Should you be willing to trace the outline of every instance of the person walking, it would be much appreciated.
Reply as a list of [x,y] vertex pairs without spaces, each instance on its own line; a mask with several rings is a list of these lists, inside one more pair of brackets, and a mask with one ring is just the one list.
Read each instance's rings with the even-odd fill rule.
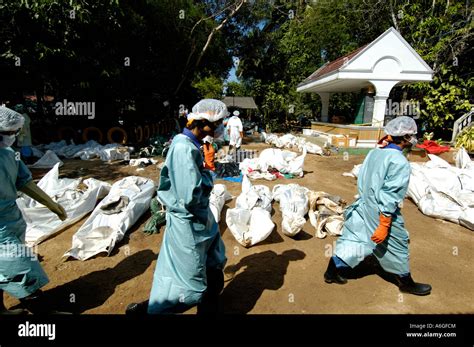
[[3,301],[3,292],[6,292],[12,296],[19,299],[22,307],[33,313],[60,313],[53,310],[45,301],[41,288],[47,284],[49,280],[36,257],[25,244],[26,223],[16,203],[17,191],[21,191],[35,200],[44,205],[62,220],[67,218],[66,212],[61,205],[55,202],[42,190],[34,183],[30,172],[17,153],[11,148],[24,123],[23,115],[5,107],[0,107],[0,181],[2,187],[0,191],[0,314],[25,314],[25,309],[7,310]]
[[241,147],[243,135],[243,127],[241,119],[239,118],[240,112],[236,110],[233,112],[233,116],[228,120],[227,126],[229,137],[229,153],[233,153]]
[[223,270],[226,262],[225,247],[220,235],[218,225],[209,207],[209,198],[214,185],[210,170],[203,167],[204,160],[200,149],[202,140],[207,136],[212,136],[220,120],[227,115],[227,108],[220,100],[204,99],[196,104],[189,115],[187,125],[182,134],[175,136],[166,159],[165,165],[161,171],[158,193],[158,198],[166,207],[166,227],[155,271],[149,300],[142,303],[132,303],[127,308],[126,314],[165,314],[180,313],[193,306],[198,304],[198,314],[216,313],[218,305],[218,297],[223,288],[224,279]]
[[345,212],[345,221],[341,237],[337,240],[335,254],[330,260],[327,270],[324,275],[325,282],[330,283],[345,284],[352,269],[368,256],[375,257],[380,267],[392,277],[402,292],[418,295],[429,295],[432,289],[429,284],[416,283],[412,278],[409,263],[409,236],[399,207],[407,192],[410,176],[410,165],[403,153],[409,151],[417,142],[416,136],[417,128],[415,121],[406,115],[394,119],[385,126],[386,136],[379,141],[381,148],[377,148],[369,152],[363,163],[358,176],[358,198]]

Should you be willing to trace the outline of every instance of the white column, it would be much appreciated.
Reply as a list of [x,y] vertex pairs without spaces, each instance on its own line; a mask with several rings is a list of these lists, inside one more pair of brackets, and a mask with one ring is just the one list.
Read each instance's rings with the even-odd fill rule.
[[384,80],[378,80],[374,81],[370,81],[374,86],[376,90],[376,94],[374,97],[374,107],[372,121],[372,126],[383,127],[386,109],[386,103],[389,96],[391,89],[400,81]]
[[321,99],[322,106],[321,113],[321,121],[324,122],[328,122],[328,113],[329,105],[330,93],[324,92],[320,92],[318,93]]
[[372,121],[372,126],[383,127],[386,109],[386,104],[388,96],[384,96],[376,95],[374,98],[374,107]]

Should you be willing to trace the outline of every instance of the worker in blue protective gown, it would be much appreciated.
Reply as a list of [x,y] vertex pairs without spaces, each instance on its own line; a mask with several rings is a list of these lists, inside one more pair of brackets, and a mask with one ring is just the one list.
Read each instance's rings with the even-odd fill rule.
[[409,117],[403,116],[390,121],[385,127],[386,136],[379,142],[382,148],[377,148],[369,152],[362,165],[358,177],[358,198],[345,212],[345,222],[341,237],[337,240],[335,254],[330,260],[324,279],[328,283],[346,284],[351,270],[368,257],[375,257],[380,267],[394,278],[401,291],[417,295],[428,295],[431,291],[431,286],[427,284],[415,283],[410,274],[408,245],[409,238],[399,206],[405,197],[408,187],[410,176],[410,165],[404,155],[403,151],[407,151],[418,142],[416,138],[417,126],[413,119]]
[[31,125],[31,119],[27,113],[27,109],[23,104],[19,104],[14,107],[14,110],[22,115],[24,119],[24,124],[17,138],[17,145],[20,149],[20,152],[23,159],[27,163],[34,161],[33,156],[32,148]]
[[226,263],[225,248],[215,219],[209,207],[209,199],[213,186],[211,172],[203,167],[204,159],[200,150],[202,138],[212,136],[219,122],[228,113],[225,104],[218,100],[204,99],[194,106],[192,112],[188,116],[188,123],[182,134],[175,136],[161,172],[158,190],[158,198],[166,208],[166,227],[155,271],[150,297],[148,302],[130,304],[127,308],[127,314],[145,313],[154,314],[178,313],[198,304],[198,314],[213,313],[217,311],[218,296],[223,288],[223,269]]
[[26,313],[23,309],[13,310],[6,310],[3,301],[3,291],[20,300],[23,307],[33,313],[56,313],[42,301],[42,295],[40,288],[49,282],[48,278],[38,261],[35,255],[25,244],[26,223],[16,203],[18,189],[47,207],[63,220],[67,218],[66,212],[32,181],[31,173],[26,166],[20,159],[20,155],[14,151],[11,147],[24,122],[23,116],[5,107],[0,107],[0,180],[1,184],[0,197],[0,314],[21,314]]

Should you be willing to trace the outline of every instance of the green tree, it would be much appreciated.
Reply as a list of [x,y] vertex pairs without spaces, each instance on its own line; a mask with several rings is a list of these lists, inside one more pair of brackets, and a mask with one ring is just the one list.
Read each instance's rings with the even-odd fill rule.
[[191,84],[197,90],[200,97],[202,98],[206,98],[221,99],[223,92],[223,80],[215,76],[209,76],[201,78],[199,77]]
[[246,96],[249,92],[247,86],[242,83],[238,82],[232,81],[226,83],[226,88],[225,92],[226,96]]
[[[239,73],[246,84],[252,86],[257,104],[271,106],[275,98],[275,90],[283,94],[283,102],[276,102],[278,113],[285,114],[290,105],[294,105],[294,116],[302,113],[315,115],[319,108],[319,96],[296,93],[297,84],[322,65],[372,41],[390,26],[395,27],[435,71],[434,80],[430,83],[419,83],[395,88],[395,93],[398,89],[408,91],[409,98],[421,102],[422,121],[427,130],[444,129],[445,136],[449,136],[447,129],[455,120],[472,107],[472,6],[469,1],[455,0],[412,1],[406,0],[364,0],[342,1],[320,0],[319,1],[269,2],[255,6],[253,13],[242,12],[239,20],[247,24],[235,44],[234,53],[240,57]],[[331,108],[333,112],[354,113],[356,95],[345,93],[331,96]]]
[[[210,41],[209,34],[218,24],[222,24],[222,17],[203,20],[207,15],[210,4],[205,1],[179,0],[95,1],[24,0],[0,3],[0,40],[2,47],[0,54],[0,71],[3,83],[0,87],[0,98],[7,100],[14,98],[20,99],[24,91],[34,91],[40,102],[44,93],[53,94],[58,100],[63,98],[96,102],[98,117],[116,119],[122,110],[133,104],[137,110],[130,121],[164,114],[168,111],[163,102],[168,101],[175,105],[194,101],[198,96],[192,84],[197,72],[204,76],[217,76],[224,79],[232,64],[232,58],[225,48],[225,38],[221,31],[214,32]],[[21,65],[16,66],[17,58],[21,58]],[[195,46],[196,54],[189,54]],[[190,67],[199,66],[199,70]]]
[[437,131],[437,135],[446,139],[450,138],[450,130],[454,121],[473,107],[472,97],[473,93],[474,78],[472,74],[473,58],[473,31],[472,16],[473,10],[469,1],[447,1],[417,2],[410,3],[406,1],[397,3],[398,17],[397,25],[401,33],[435,72],[432,83],[420,83],[409,85],[403,88],[409,92],[413,100],[421,101],[421,116],[427,131]]

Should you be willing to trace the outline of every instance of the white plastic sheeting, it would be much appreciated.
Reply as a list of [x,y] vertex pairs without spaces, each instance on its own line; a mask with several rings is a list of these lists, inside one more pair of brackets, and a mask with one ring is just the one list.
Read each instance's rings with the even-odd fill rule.
[[409,186],[407,194],[417,205],[421,212],[429,216],[446,220],[462,225],[474,231],[474,166],[464,149],[462,149],[457,153],[456,164],[458,167],[451,166],[449,163],[433,154],[429,154],[430,161],[425,163],[411,163],[411,174]]
[[83,183],[87,187],[86,191],[78,189],[82,179],[78,179],[58,178],[59,172],[59,164],[57,164],[39,181],[38,186],[42,189],[57,202],[61,204],[67,213],[68,217],[65,221],[61,221],[56,215],[44,206],[24,194],[17,200],[17,204],[20,209],[27,224],[26,235],[26,242],[29,247],[33,246],[73,224],[82,218],[93,210],[98,200],[104,197],[110,191],[110,184],[91,178],[84,180]]
[[226,186],[223,184],[215,184],[211,193],[210,198],[210,209],[214,216],[217,223],[219,223],[222,210],[224,205],[226,201],[232,200],[232,195],[228,192]]
[[309,207],[307,195],[309,191],[308,189],[297,184],[291,184],[285,185],[281,184],[274,186],[272,193],[274,200],[279,202],[282,215],[282,232],[288,236],[295,236],[301,231],[306,222],[305,216],[308,212]]
[[255,158],[249,159],[251,158],[246,158],[239,164],[239,168],[242,173],[248,175],[253,172],[258,172],[262,170],[262,168],[260,164],[260,160],[259,158]]
[[49,150],[40,158],[40,159],[33,164],[28,166],[30,167],[28,168],[39,169],[50,169],[54,167],[57,163],[62,167],[63,163],[53,151]]
[[159,161],[149,158],[140,158],[138,159],[130,159],[129,164],[131,166],[139,166],[140,164],[151,165],[159,163],[157,162]]
[[132,148],[117,144],[113,144],[101,145],[95,141],[91,140],[83,144],[77,145],[73,143],[69,145],[63,140],[57,142],[53,142],[49,144],[36,146],[38,150],[51,150],[56,153],[56,155],[68,158],[79,158],[83,160],[87,160],[95,158],[100,158],[102,161],[130,159],[130,153]]
[[257,176],[253,172],[259,172],[263,174],[268,173],[269,168],[273,168],[284,174],[291,174],[299,177],[303,177],[303,172],[304,162],[306,155],[306,149],[304,148],[302,154],[298,156],[298,154],[294,152],[271,148],[263,150],[258,158],[246,159],[239,164],[239,168],[244,175],[250,175],[251,178],[264,178],[269,180],[273,179],[267,175]]
[[149,208],[150,203],[155,191],[155,185],[152,180],[145,178],[134,176],[129,176],[113,184],[109,193],[97,206],[91,215],[76,233],[73,237],[72,244],[72,248],[63,255],[70,256],[80,260],[86,260],[97,254],[104,252],[109,255],[117,242],[121,240],[129,229]]
[[244,174],[242,185],[242,192],[237,199],[235,208],[227,210],[226,219],[227,226],[236,240],[244,247],[250,247],[266,239],[271,233],[275,226],[271,219],[271,210],[272,194],[268,187],[261,185],[252,186],[247,176]]
[[260,179],[264,179],[270,181],[276,180],[277,179],[276,175],[272,174],[273,173],[265,172],[253,171],[249,173],[248,172],[248,177],[253,180]]
[[44,155],[44,152],[43,152],[36,148],[37,147],[32,146],[31,148],[33,157],[40,158]]
[[343,212],[346,202],[337,196],[333,196],[325,192],[315,191],[309,191],[309,211],[308,213],[310,222],[315,229],[315,236],[319,238],[325,238],[328,234],[334,236],[338,236],[342,235],[343,224],[344,224]]
[[306,148],[307,153],[323,155],[323,149],[319,146],[311,142],[307,142],[305,138],[295,136],[291,134],[286,134],[280,137],[278,135],[269,133],[262,132],[261,136],[265,142],[279,148],[297,149],[301,152]]
[[304,161],[306,154],[306,149],[303,149],[303,153],[298,157],[296,153],[289,151],[269,148],[262,151],[259,157],[260,163],[261,171],[268,171],[268,168],[272,168],[277,169],[280,173],[284,173],[292,174],[299,177],[303,177],[303,171]]
[[466,169],[473,170],[474,168],[474,162],[472,162],[469,155],[466,150],[462,147],[456,152],[455,159],[456,167],[462,169]]

